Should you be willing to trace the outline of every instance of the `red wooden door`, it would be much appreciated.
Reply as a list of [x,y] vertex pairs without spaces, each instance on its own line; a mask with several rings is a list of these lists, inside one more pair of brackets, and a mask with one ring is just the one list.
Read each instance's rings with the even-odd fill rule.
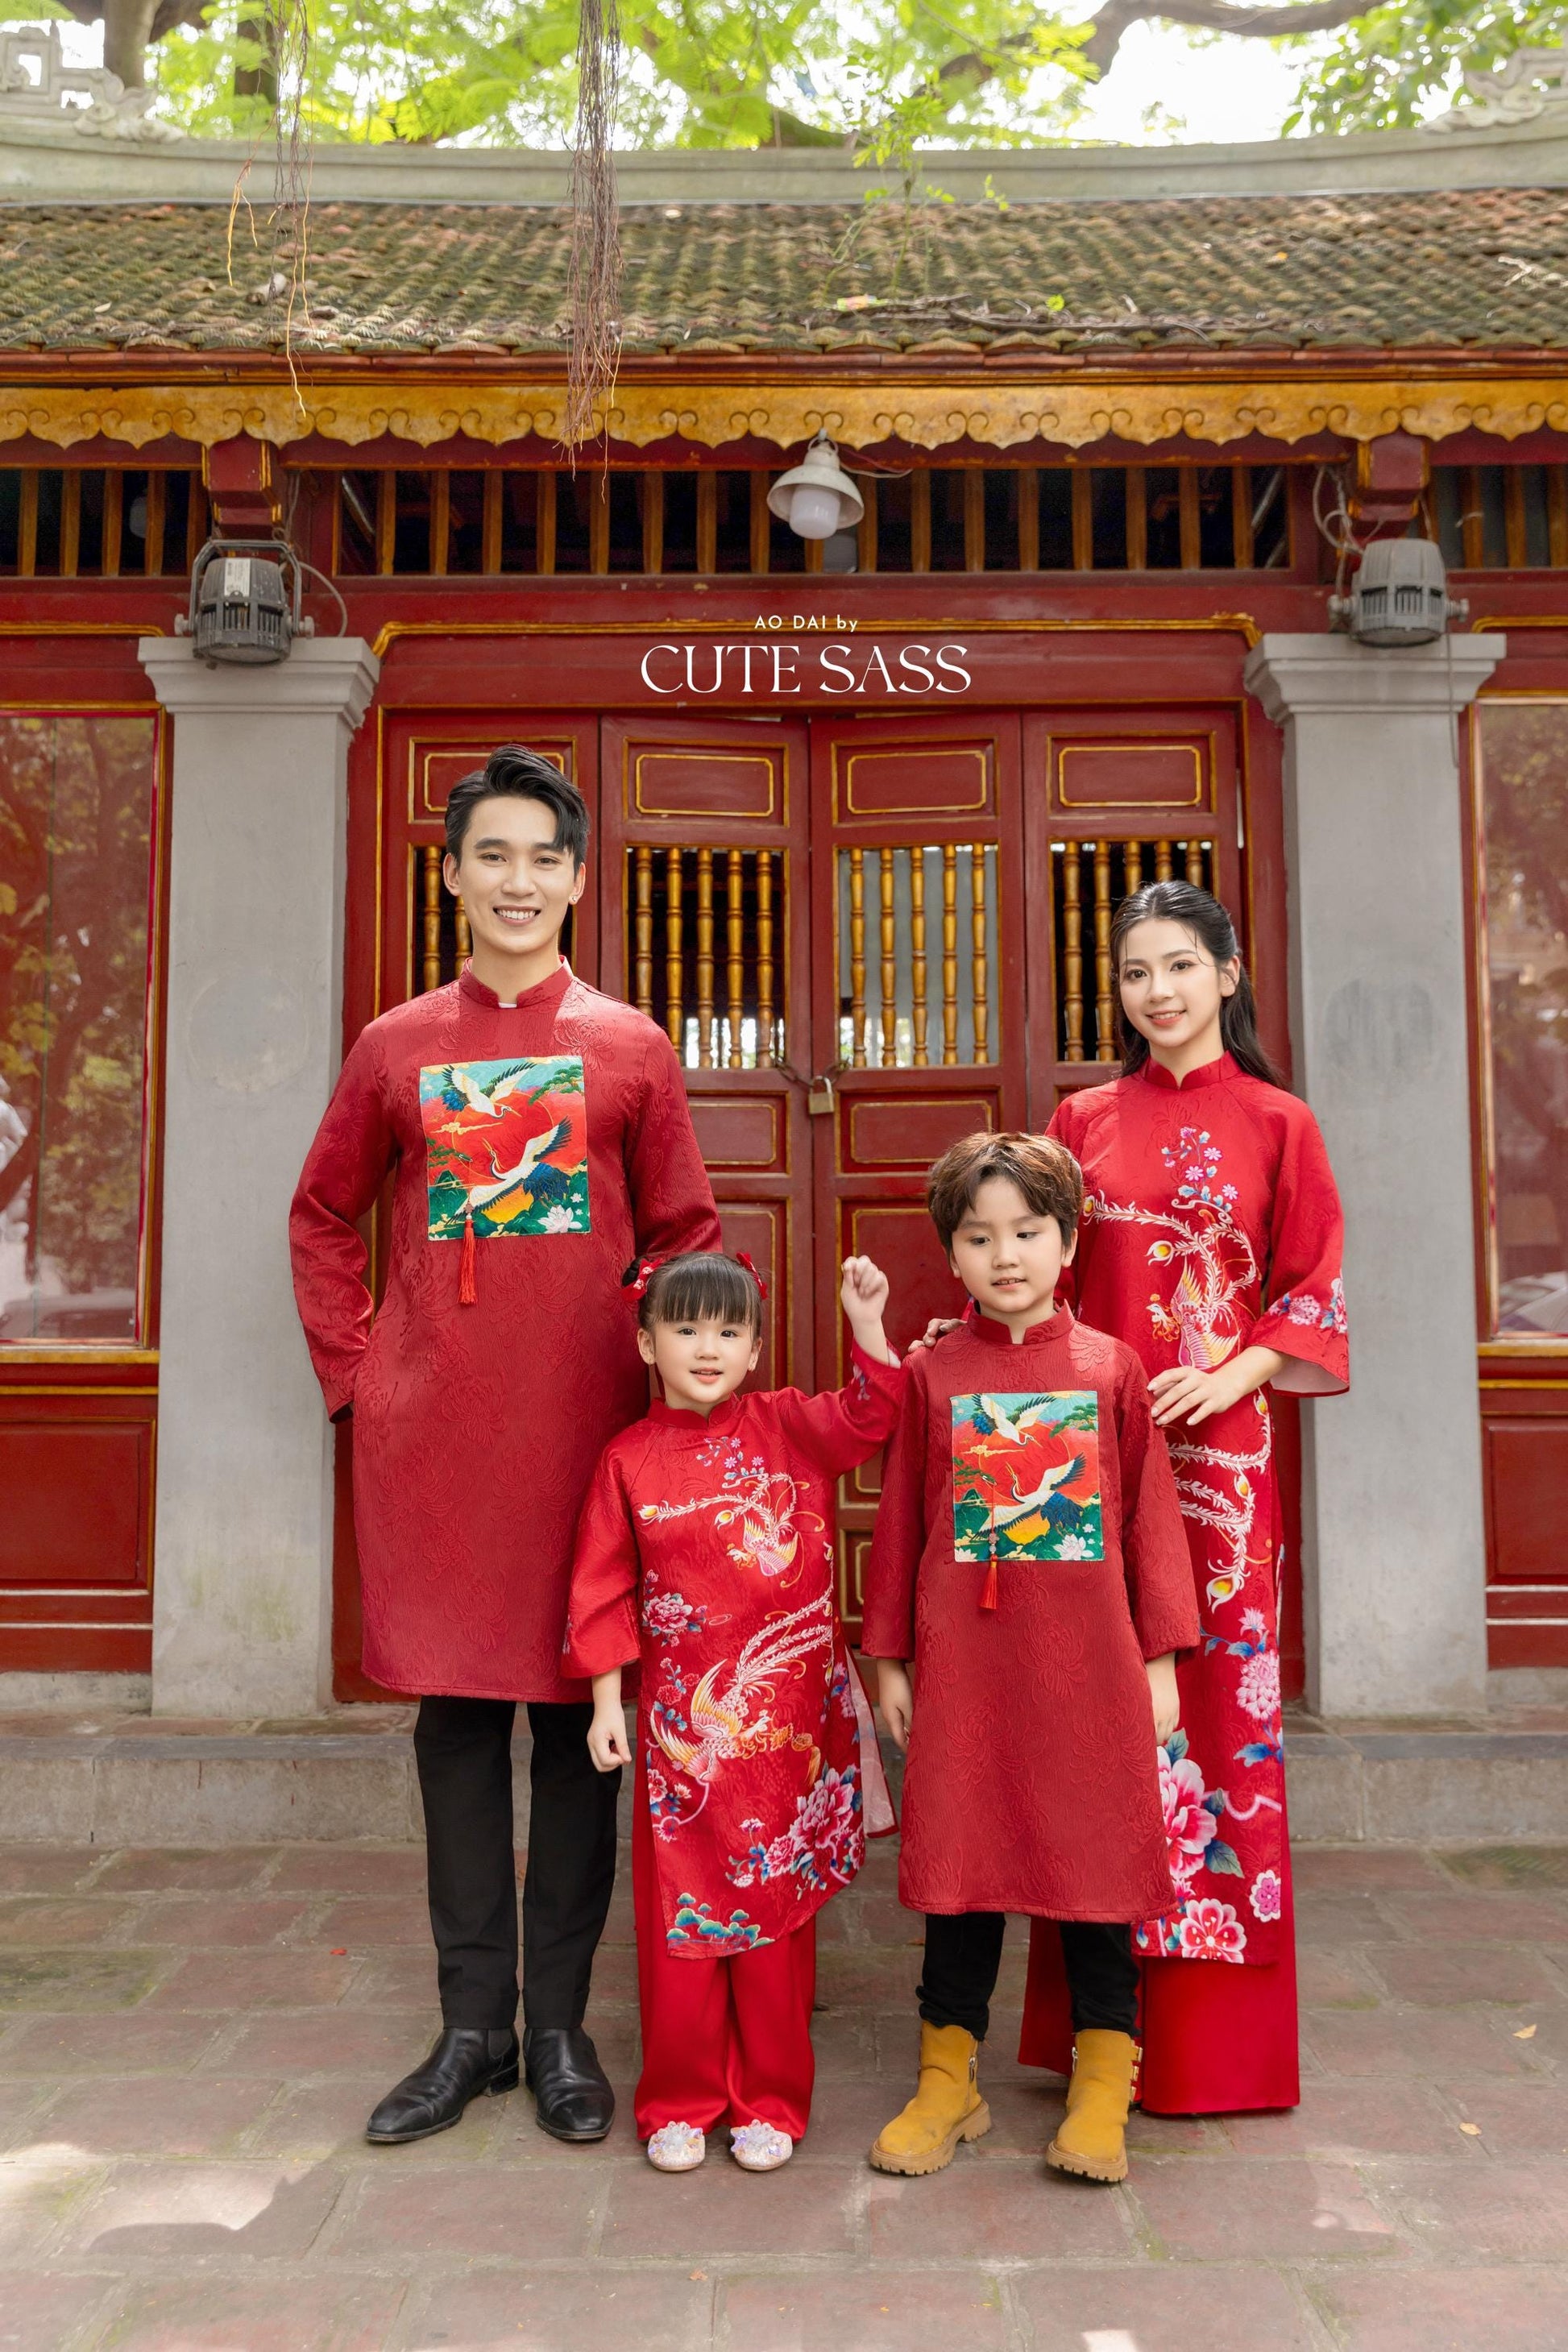
[[599,856],[601,985],[662,1022],[685,1066],[696,1132],[710,1173],[728,1247],[748,1251],[770,1289],[763,1345],[752,1386],[813,1385],[814,1265],[805,1089],[793,1073],[805,1062],[810,1038],[806,732],[800,721],[671,717],[605,719],[602,727]]
[[[967,712],[960,716],[812,721],[813,1071],[832,1080],[816,1090],[813,1166],[819,1381],[845,1377],[847,1339],[834,1273],[844,1255],[868,1253],[891,1277],[889,1335],[900,1346],[923,1329],[931,1314],[957,1312],[963,1301],[923,1206],[928,1165],[952,1141],[978,1129],[1020,1128],[1027,1119],[1027,940],[1025,905],[1019,719],[1016,712]],[[847,1620],[858,1621],[862,1570],[879,1490],[880,1461],[868,1464],[841,1483],[839,1522],[841,1603]]]

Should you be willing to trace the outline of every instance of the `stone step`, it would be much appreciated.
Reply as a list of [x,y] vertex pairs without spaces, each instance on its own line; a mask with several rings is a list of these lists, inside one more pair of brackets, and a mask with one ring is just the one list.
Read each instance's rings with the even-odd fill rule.
[[[0,1717],[0,1840],[115,1846],[198,1846],[331,1840],[417,1841],[423,1831],[411,1740],[412,1708],[356,1706],[299,1721],[200,1722],[64,1711]],[[1568,1834],[1568,1707],[1545,1706],[1439,1722],[1332,1723],[1297,1714],[1287,1720],[1288,1778],[1292,1836],[1297,1843],[1552,1842]],[[514,1756],[519,1843],[527,1821],[527,1731],[521,1731]]]

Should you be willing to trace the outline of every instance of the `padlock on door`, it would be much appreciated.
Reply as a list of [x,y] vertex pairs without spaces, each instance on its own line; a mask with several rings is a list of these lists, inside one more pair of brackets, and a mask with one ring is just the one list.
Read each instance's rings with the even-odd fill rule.
[[831,1072],[826,1072],[812,1081],[807,1097],[808,1114],[813,1117],[830,1116],[834,1110],[835,1101]]

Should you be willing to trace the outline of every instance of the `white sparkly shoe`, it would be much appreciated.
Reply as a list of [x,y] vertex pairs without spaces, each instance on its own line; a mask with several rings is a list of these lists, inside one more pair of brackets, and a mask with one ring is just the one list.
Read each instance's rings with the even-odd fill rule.
[[761,2120],[754,2120],[743,2126],[731,2127],[731,2152],[735,2161],[743,2168],[756,2172],[773,2171],[787,2162],[793,2154],[795,2143],[787,2135]]
[[672,2121],[655,2131],[647,2144],[647,2159],[657,2168],[666,2172],[683,2172],[698,2168],[703,2163],[706,2151],[705,2134],[683,2121]]

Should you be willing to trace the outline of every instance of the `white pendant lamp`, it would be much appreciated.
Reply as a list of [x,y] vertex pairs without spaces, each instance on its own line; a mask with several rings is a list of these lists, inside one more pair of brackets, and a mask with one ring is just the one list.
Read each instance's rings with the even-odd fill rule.
[[768,508],[803,539],[822,541],[858,524],[864,514],[864,499],[840,465],[835,446],[824,431],[810,444],[801,465],[784,473],[773,485],[768,495]]

